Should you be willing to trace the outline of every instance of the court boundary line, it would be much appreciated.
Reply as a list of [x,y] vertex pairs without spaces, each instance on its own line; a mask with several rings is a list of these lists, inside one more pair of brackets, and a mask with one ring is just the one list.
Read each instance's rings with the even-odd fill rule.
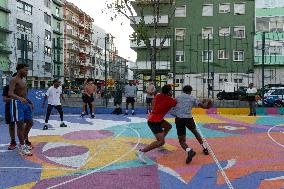
[[270,139],[279,146],[283,148],[284,148],[284,145],[276,141],[270,134],[272,129],[278,127],[282,125],[283,124],[279,124],[277,125],[276,125],[268,129],[267,134]]
[[71,171],[84,170],[81,167],[82,167],[92,160],[95,156],[99,154],[99,152],[103,150],[112,143],[116,140],[116,138],[120,136],[127,128],[124,128],[121,132],[114,137],[112,138],[114,139],[109,142],[105,144],[100,146],[98,151],[93,155],[92,155],[90,159],[87,159],[86,163],[84,165],[78,168],[51,168],[29,167],[0,167],[0,171],[2,169],[20,169],[37,170],[56,170]]
[[104,169],[105,168],[119,161],[136,149],[139,144],[140,144],[141,138],[140,134],[137,130],[132,128],[128,126],[124,126],[132,130],[137,134],[138,138],[138,140],[136,144],[132,149],[131,147],[131,150],[121,156],[117,159],[107,164],[106,165],[96,169],[88,173],[80,175],[80,176],[74,178],[52,186],[47,188],[47,189],[51,189],[67,184],[77,180],[85,177],[92,174]]
[[202,138],[210,152],[211,157],[212,157],[216,164],[222,175],[225,180],[226,184],[228,185],[229,189],[234,189],[234,188],[227,175],[226,174],[226,173],[220,163],[211,147],[204,136],[198,125],[196,125],[198,131],[199,131]]

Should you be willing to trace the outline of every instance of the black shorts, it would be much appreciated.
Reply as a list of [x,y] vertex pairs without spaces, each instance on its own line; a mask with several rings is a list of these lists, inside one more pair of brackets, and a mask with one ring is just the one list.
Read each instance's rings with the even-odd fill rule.
[[146,98],[146,103],[152,103],[153,99],[154,98]]
[[148,121],[148,125],[151,130],[154,134],[162,133],[164,129],[163,130],[162,123],[166,121],[164,120],[160,121],[162,122],[152,122]]
[[135,102],[135,98],[133,97],[127,97],[126,99],[126,103],[134,103]]
[[185,136],[186,134],[186,128],[187,128],[192,131],[196,129],[196,125],[194,119],[192,118],[177,118],[179,117],[175,118],[176,128],[178,137],[179,136]]
[[11,124],[11,117],[10,110],[5,109],[5,120],[6,124]]
[[82,98],[83,102],[87,104],[90,103],[94,102],[94,98],[93,95],[89,96],[85,94],[82,94]]

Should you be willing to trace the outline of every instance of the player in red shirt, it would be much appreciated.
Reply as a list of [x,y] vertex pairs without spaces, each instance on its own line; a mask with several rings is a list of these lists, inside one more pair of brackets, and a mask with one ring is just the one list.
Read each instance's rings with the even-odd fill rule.
[[176,106],[177,102],[174,98],[170,97],[172,96],[172,90],[170,85],[166,85],[162,87],[162,93],[155,96],[153,105],[153,109],[148,118],[148,125],[151,130],[155,136],[157,140],[153,142],[142,149],[138,150],[136,154],[138,159],[144,163],[146,163],[145,159],[144,158],[144,153],[145,153],[153,149],[163,146],[165,143],[165,137],[168,133],[172,126],[171,124],[163,119],[166,114],[170,111],[172,107]]

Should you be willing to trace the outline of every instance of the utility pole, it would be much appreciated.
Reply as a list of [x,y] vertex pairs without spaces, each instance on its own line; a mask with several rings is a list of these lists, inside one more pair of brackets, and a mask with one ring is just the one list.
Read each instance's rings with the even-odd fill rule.
[[175,44],[176,40],[175,31],[174,23],[174,19],[172,19],[172,24],[173,32],[172,36],[174,37],[172,37],[173,43],[172,47],[173,51],[173,97],[175,97],[175,92],[176,92],[175,88],[176,80],[176,55]]
[[209,53],[209,49],[210,41],[209,40],[210,34],[208,34],[207,39],[208,39],[207,42],[207,62],[208,66],[207,64],[208,68],[207,66],[208,72],[207,82],[208,84],[208,99],[210,96],[210,82],[209,84],[210,78],[210,64]]
[[156,60],[157,46],[156,41],[157,43],[157,34],[158,18],[158,5],[159,1],[155,0],[153,10],[153,16],[154,28],[154,32],[153,47],[151,47],[151,76],[155,86],[157,87],[156,84]]
[[104,89],[105,103],[106,109],[108,105],[107,92],[107,40],[109,40],[109,39],[106,35],[105,37],[105,85]]
[[264,71],[265,55],[265,32],[263,32],[262,35],[262,106],[264,106]]

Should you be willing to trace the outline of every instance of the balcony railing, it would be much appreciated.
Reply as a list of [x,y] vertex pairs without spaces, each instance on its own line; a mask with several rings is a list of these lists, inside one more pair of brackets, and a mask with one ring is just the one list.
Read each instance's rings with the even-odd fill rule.
[[[166,26],[169,24],[169,19],[168,15],[162,15],[159,17],[158,24],[158,25],[163,26],[163,25]],[[149,25],[153,25],[154,23],[154,16],[150,15],[146,15],[148,16],[144,16],[144,18],[145,24]],[[140,23],[141,19],[142,18],[138,16],[134,16],[136,17],[133,17],[134,22],[132,21],[131,20],[131,24],[136,24]]]
[[[134,41],[130,40],[130,47],[133,48],[146,48],[146,44],[142,41],[141,40],[139,44],[138,45],[136,41]],[[171,43],[171,39],[167,38],[163,44],[163,48],[169,48],[171,46],[170,41]],[[161,43],[163,39],[159,38],[157,38],[156,41],[156,45],[157,47],[160,46],[160,42]],[[154,38],[150,38],[151,47],[152,46],[154,45]]]
[[[136,61],[138,62],[130,63],[130,67],[131,69],[146,70],[151,70],[151,61]],[[170,61],[157,61],[156,64],[156,69],[159,70],[170,70]]]

